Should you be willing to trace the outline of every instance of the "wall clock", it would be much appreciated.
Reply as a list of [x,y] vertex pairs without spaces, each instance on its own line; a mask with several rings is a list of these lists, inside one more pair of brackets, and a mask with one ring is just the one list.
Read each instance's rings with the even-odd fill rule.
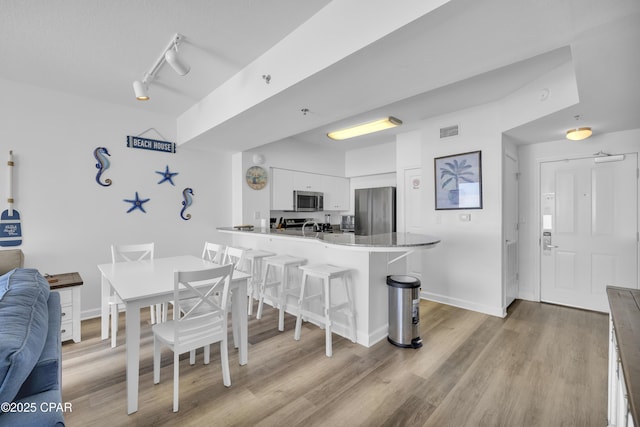
[[255,190],[259,190],[265,187],[267,183],[267,174],[266,170],[259,166],[253,166],[248,169],[246,173],[246,181],[249,186],[250,187]]

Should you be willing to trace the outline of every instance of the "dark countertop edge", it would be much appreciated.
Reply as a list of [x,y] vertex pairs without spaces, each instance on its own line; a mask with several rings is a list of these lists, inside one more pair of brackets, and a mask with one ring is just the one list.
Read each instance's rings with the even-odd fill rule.
[[[217,230],[223,232],[239,233],[265,237],[279,237],[304,239],[317,242],[324,244],[347,248],[363,249],[382,250],[391,250],[396,251],[405,249],[428,248],[433,247],[442,241],[434,236],[422,235],[431,239],[436,239],[426,243],[420,243],[393,245],[391,246],[382,244],[378,245],[372,244],[345,243],[331,241],[319,238],[318,236],[306,236],[278,233],[269,233],[252,230],[243,230],[230,227],[218,227]],[[332,233],[328,235],[337,235]],[[417,236],[421,234],[413,234]]]
[[611,286],[607,286],[607,292],[616,340],[618,345],[620,359],[624,374],[624,379],[628,395],[629,409],[635,425],[640,425],[639,411],[640,407],[640,290],[636,289]]

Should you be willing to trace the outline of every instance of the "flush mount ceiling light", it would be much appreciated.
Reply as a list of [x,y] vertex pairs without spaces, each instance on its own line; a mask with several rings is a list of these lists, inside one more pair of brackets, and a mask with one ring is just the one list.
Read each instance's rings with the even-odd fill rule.
[[178,47],[185,37],[180,34],[175,34],[168,45],[151,67],[148,72],[145,73],[143,79],[134,81],[133,86],[136,99],[141,100],[148,100],[149,98],[147,91],[150,84],[156,78],[157,74],[164,64],[167,63],[171,66],[178,75],[183,76],[187,74],[190,70],[190,68],[178,55]]
[[380,131],[398,126],[402,124],[402,121],[394,117],[389,116],[389,117],[361,124],[347,128],[331,132],[326,135],[333,140],[342,140]]
[[571,129],[566,132],[566,137],[567,139],[577,141],[585,139],[591,136],[592,134],[592,129],[589,127],[580,127],[582,128],[577,128]]
[[[577,126],[574,128],[566,131],[566,139],[577,141],[586,139],[592,135],[592,131],[591,127],[581,127]],[[574,117],[576,121],[580,121],[580,115],[575,115]]]

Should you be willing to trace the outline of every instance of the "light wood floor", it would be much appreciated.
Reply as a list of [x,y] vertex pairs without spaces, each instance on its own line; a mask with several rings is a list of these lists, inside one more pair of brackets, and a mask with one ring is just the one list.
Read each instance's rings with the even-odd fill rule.
[[123,315],[117,349],[111,349],[109,340],[100,341],[99,319],[83,321],[83,342],[63,344],[63,401],[72,403],[73,412],[65,415],[68,426],[170,425],[177,426],[520,426],[606,426],[608,320],[605,314],[516,300],[505,320],[427,301],[421,301],[421,332],[425,347],[418,350],[396,348],[385,340],[368,349],[334,335],[334,357],[324,356],[324,331],[306,323],[299,343],[293,340],[294,317],[287,316],[284,333],[277,332],[277,311],[267,306],[262,320],[249,319],[249,365],[238,366],[236,349],[230,349],[232,387],[226,389],[222,383],[218,349],[212,345],[211,365],[203,365],[200,351],[193,367],[183,357],[180,368],[180,412],[172,413],[172,356],[170,351],[164,351],[160,385],[154,385],[152,378],[152,340],[147,310],[143,311],[139,411],[131,416],[126,415],[124,324]]

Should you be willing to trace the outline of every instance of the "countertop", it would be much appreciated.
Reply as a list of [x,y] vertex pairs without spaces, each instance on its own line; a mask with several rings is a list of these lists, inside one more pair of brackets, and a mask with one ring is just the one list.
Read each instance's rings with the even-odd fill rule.
[[612,319],[626,386],[627,390],[629,406],[634,422],[638,426],[640,411],[640,290],[608,286],[607,291]]
[[365,249],[370,248],[392,248],[397,250],[402,248],[411,249],[416,249],[436,246],[440,242],[439,238],[433,236],[420,234],[394,232],[365,236],[347,232],[336,232],[332,233],[305,231],[281,229],[265,229],[255,228],[252,230],[239,230],[233,227],[220,227],[216,230],[223,232],[237,233],[268,237],[296,238],[301,239],[313,239],[327,244]]

